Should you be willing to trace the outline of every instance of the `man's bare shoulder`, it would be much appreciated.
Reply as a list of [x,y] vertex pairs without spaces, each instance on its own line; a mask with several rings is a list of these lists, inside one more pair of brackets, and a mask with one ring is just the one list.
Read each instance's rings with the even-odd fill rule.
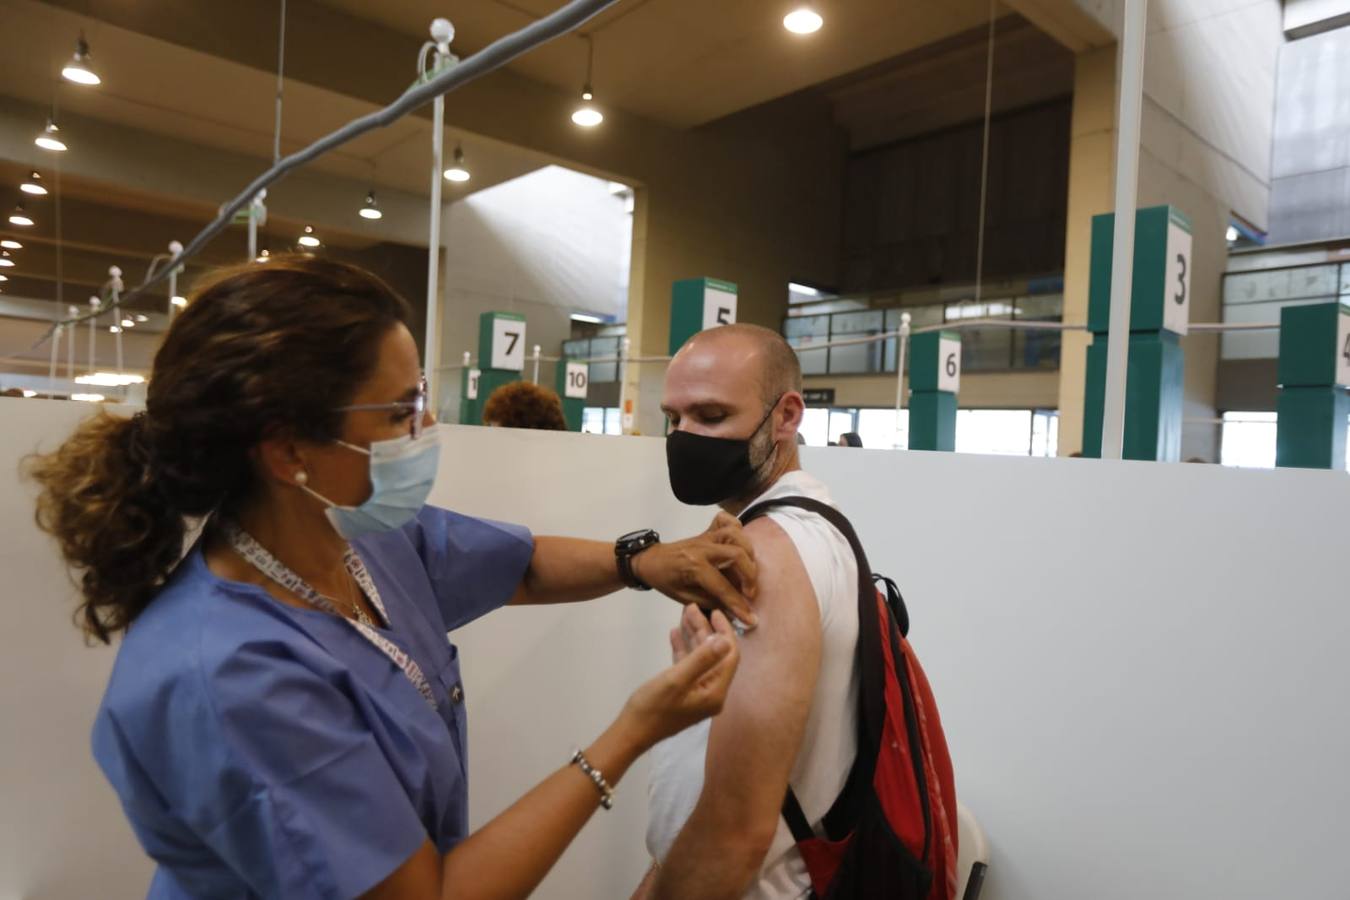
[[816,599],[812,584],[795,544],[786,531],[768,516],[762,516],[746,525],[744,531],[754,551],[758,574],[758,587],[754,604],[761,617],[764,609],[783,608],[787,604],[809,603],[814,606]]

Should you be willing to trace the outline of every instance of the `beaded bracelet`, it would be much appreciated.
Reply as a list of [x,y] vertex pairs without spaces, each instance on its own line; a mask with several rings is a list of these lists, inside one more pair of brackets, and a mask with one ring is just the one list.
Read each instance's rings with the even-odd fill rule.
[[600,794],[600,804],[604,809],[609,810],[613,809],[614,795],[613,790],[600,771],[594,768],[585,757],[581,749],[576,749],[573,754],[570,763],[578,766],[582,773],[591,779]]

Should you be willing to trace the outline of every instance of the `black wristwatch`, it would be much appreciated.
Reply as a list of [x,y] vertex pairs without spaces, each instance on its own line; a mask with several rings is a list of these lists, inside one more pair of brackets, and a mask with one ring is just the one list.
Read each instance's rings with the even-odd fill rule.
[[660,542],[659,534],[650,528],[626,534],[617,539],[615,545],[615,552],[618,570],[621,579],[628,587],[643,591],[650,590],[651,586],[640,580],[633,571],[631,561],[639,553]]

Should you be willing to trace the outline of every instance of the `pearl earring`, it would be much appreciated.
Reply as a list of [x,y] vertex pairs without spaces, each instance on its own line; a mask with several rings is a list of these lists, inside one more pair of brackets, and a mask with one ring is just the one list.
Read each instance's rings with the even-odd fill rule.
[[303,486],[307,484],[308,478],[307,473],[302,470],[295,473],[294,479],[297,484]]

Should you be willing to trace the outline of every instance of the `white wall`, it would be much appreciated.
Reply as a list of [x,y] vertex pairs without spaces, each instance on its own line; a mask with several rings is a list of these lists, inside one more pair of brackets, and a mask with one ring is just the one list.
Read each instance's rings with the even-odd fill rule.
[[[829,482],[868,544],[874,567],[896,577],[910,604],[914,641],[937,691],[956,763],[958,793],[981,817],[993,845],[988,900],[1342,897],[1345,883],[1335,863],[1348,838],[1350,720],[1340,713],[1350,662],[1342,647],[1350,626],[1343,579],[1345,509],[1350,508],[1350,478],[1338,472],[1229,470],[1216,467],[809,448],[805,465]],[[0,897],[135,896],[146,878],[112,798],[88,758],[87,731],[110,656],[81,646],[67,619],[73,595],[48,542],[32,528],[27,489],[4,482],[0,553],[11,619],[0,635],[0,705],[8,714],[0,755]],[[627,593],[583,606],[503,611],[459,632],[471,720],[472,818],[478,824],[503,808],[605,726],[640,679],[665,664],[665,632],[677,611],[660,597]],[[678,506],[668,494],[660,440],[452,427],[434,500],[464,511],[524,522],[537,530],[607,539],[638,526],[654,526],[670,539],[702,527],[708,512]],[[543,898],[624,897],[643,871],[644,768],[640,763],[620,787],[617,809],[597,815],[537,895]],[[19,452],[64,433],[83,408],[39,401],[1,400],[0,467],[11,471]]]
[[[571,336],[570,314],[585,312],[626,319],[632,225],[624,200],[609,193],[608,182],[558,166],[549,166],[472,195],[448,206],[444,222],[445,259],[443,296],[445,308],[442,344],[443,365],[459,365],[465,349],[477,356],[478,318],[482,312],[506,311],[524,314],[527,320],[527,356],[537,343],[546,355],[557,356],[562,342]],[[552,366],[541,369],[541,380],[551,385]],[[458,392],[453,389],[442,394],[447,401]],[[451,414],[459,408],[455,396]],[[450,384],[459,385],[457,374]]]

